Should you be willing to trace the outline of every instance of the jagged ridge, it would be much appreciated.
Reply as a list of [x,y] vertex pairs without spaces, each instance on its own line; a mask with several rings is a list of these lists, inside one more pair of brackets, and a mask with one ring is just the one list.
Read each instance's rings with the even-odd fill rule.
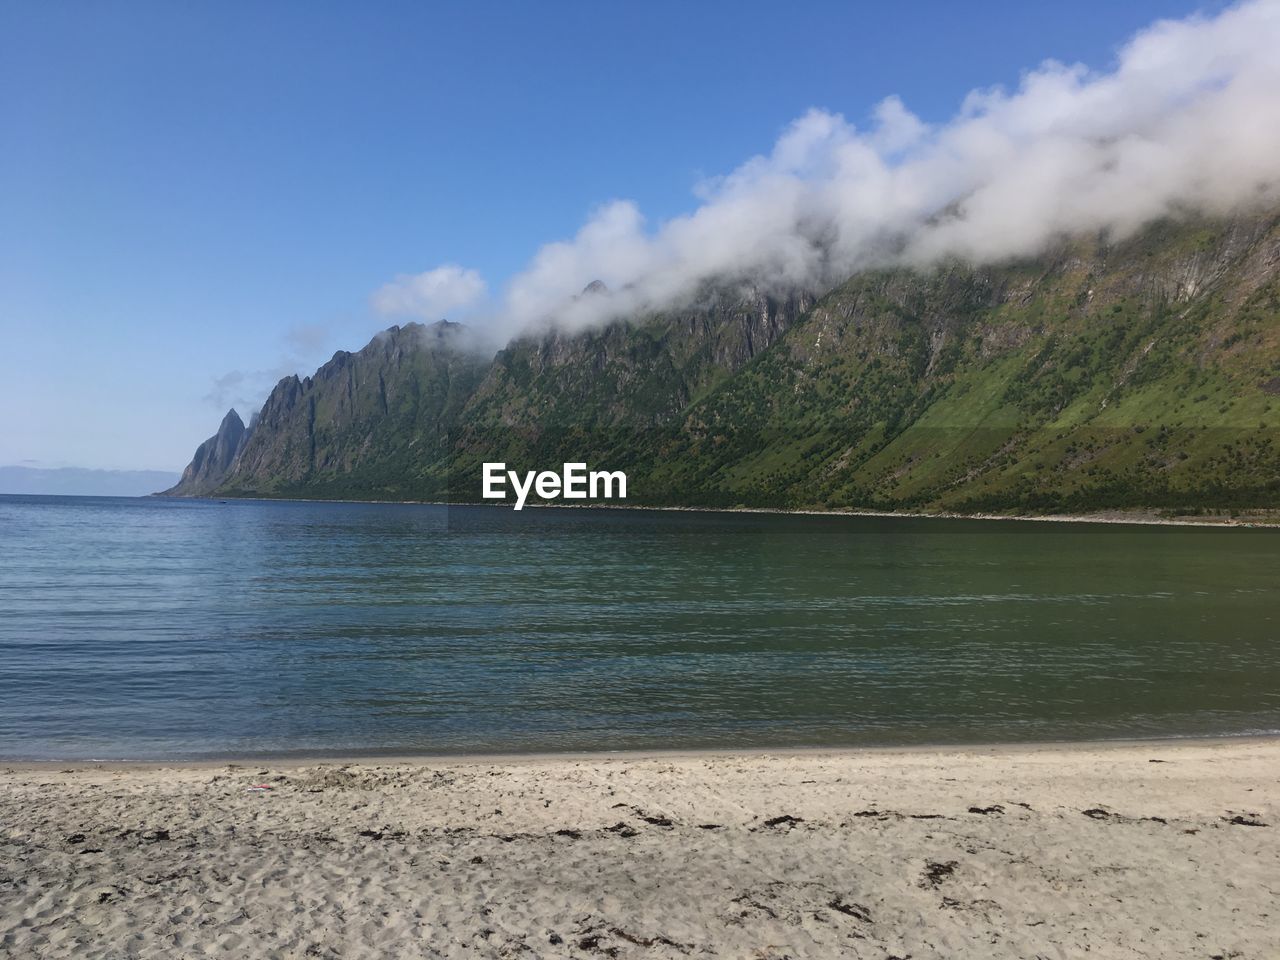
[[629,472],[634,502],[681,505],[1066,510],[1109,507],[1275,506],[1280,492],[1276,405],[1280,402],[1280,218],[1272,213],[1219,222],[1162,222],[1121,243],[1102,237],[1071,240],[1036,258],[982,270],[954,264],[926,272],[893,270],[862,274],[820,297],[804,291],[773,297],[751,290],[711,292],[699,306],[574,334],[554,332],[518,339],[490,359],[460,343],[458,325],[392,328],[357,354],[339,354],[310,378],[282,380],[263,409],[259,425],[216,490],[223,495],[473,500],[479,498],[479,461],[496,458],[538,469],[571,458]]

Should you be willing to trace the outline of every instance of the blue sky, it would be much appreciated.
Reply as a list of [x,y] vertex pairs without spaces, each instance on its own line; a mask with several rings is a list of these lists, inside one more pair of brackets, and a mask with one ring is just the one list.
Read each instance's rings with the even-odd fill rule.
[[1224,6],[1176,2],[968,3],[372,3],[31,3],[0,4],[0,339],[7,361],[1,384],[0,464],[180,469],[231,401],[260,394],[260,385],[287,372],[307,373],[337,349],[357,349],[390,321],[371,310],[369,296],[394,276],[454,262],[478,269],[496,289],[547,241],[571,236],[595,207],[614,198],[634,199],[652,224],[693,208],[696,183],[769,149],[781,130],[811,107],[827,108],[859,124],[885,95],[896,94],[925,121],[946,120],[972,88],[1016,84],[1021,73],[1049,57],[1106,68],[1120,43],[1151,20]]

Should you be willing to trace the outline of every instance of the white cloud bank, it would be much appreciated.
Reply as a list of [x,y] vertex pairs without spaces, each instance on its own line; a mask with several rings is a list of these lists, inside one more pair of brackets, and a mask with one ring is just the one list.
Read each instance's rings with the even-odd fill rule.
[[[825,287],[862,268],[895,264],[927,265],[947,256],[985,263],[1037,251],[1058,235],[1108,229],[1120,236],[1166,214],[1194,211],[1218,213],[1280,199],[1280,0],[1251,0],[1215,16],[1156,22],[1129,40],[1109,73],[1049,61],[1025,75],[1013,93],[996,88],[971,92],[951,121],[926,125],[894,96],[877,105],[869,129],[860,130],[839,115],[814,109],[790,124],[769,153],[700,188],[697,210],[649,229],[634,202],[616,200],[601,207],[571,240],[546,244],[509,284],[492,325],[503,336],[550,320],[570,328],[685,302],[709,281],[749,280],[764,287]],[[414,278],[400,278],[376,296],[393,307],[431,300],[439,274],[441,288],[484,290],[475,272],[448,266]],[[609,295],[574,298],[593,279],[605,282]]]
[[383,315],[416,317],[429,321],[441,320],[448,314],[471,307],[483,299],[486,293],[486,283],[477,271],[452,264],[447,264],[422,273],[411,275],[400,275],[374,293],[371,299],[375,310]]

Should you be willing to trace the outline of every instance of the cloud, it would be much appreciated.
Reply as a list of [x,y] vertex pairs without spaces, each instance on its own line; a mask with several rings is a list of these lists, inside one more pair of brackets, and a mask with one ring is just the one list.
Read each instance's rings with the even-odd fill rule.
[[259,410],[275,385],[283,378],[301,372],[312,371],[322,362],[333,338],[330,326],[322,323],[299,323],[290,327],[281,337],[282,348],[280,361],[270,368],[251,370],[232,370],[212,379],[209,391],[203,399],[217,409],[223,411],[233,408],[243,413]]
[[484,298],[487,286],[477,271],[452,264],[447,264],[419,274],[400,275],[374,293],[371,299],[374,309],[382,315],[415,317],[430,321],[436,321],[451,313],[471,307]]
[[284,335],[285,344],[291,351],[304,357],[316,354],[323,351],[331,343],[332,332],[328,324],[318,323],[299,323],[291,327]]
[[232,409],[239,411],[247,422],[251,415],[260,410],[274,386],[283,378],[291,375],[301,368],[295,363],[285,361],[272,368],[253,370],[233,370],[213,378],[209,392],[204,397],[205,402],[222,412]]
[[[546,244],[508,285],[488,321],[503,336],[546,322],[570,328],[687,303],[709,285],[747,281],[758,287],[823,289],[864,268],[897,265],[927,266],[949,257],[981,263],[1033,254],[1061,235],[1106,230],[1120,237],[1159,217],[1195,211],[1214,214],[1280,201],[1280,0],[1251,0],[1215,16],[1156,22],[1129,40],[1108,72],[1049,61],[1026,73],[1014,91],[995,88],[972,91],[946,123],[927,125],[896,96],[877,104],[865,131],[834,112],[812,109],[786,128],[770,151],[696,187],[697,209],[652,227],[632,201],[618,200],[600,206],[571,239]],[[444,267],[416,277],[401,277],[374,295],[379,310],[434,316],[483,295],[481,278],[458,267]],[[585,285],[598,279],[609,287],[607,296],[578,297]]]
[[236,406],[243,401],[242,391],[248,376],[243,370],[233,370],[213,378],[209,392],[205,395],[204,400],[218,409],[226,409]]

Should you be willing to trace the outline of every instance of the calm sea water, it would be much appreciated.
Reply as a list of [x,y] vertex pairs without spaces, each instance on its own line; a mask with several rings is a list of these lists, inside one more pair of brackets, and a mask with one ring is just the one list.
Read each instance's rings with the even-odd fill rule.
[[1280,532],[963,521],[383,505],[0,497],[0,758],[169,758],[269,755],[885,744],[1233,734],[1280,730]]

